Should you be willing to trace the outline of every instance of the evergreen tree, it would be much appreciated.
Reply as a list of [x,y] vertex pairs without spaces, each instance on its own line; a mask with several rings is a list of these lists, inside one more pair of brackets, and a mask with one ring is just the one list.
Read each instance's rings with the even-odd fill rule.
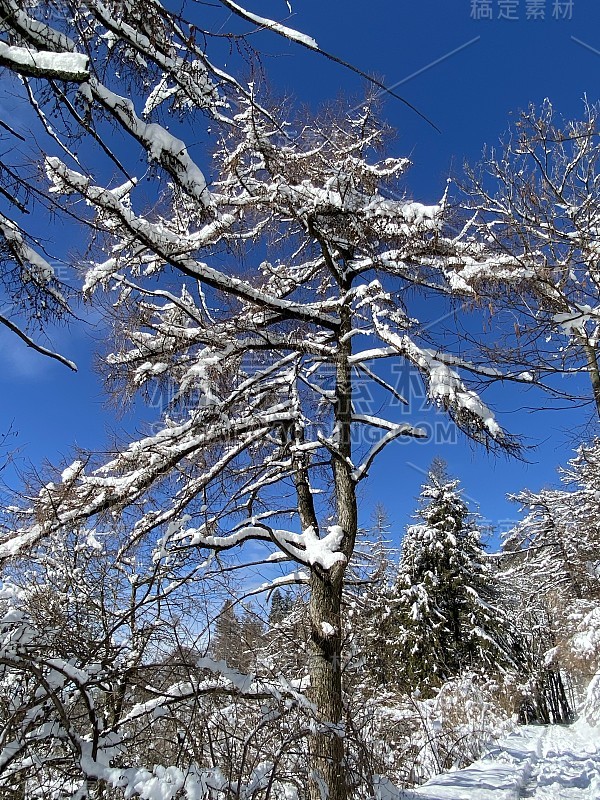
[[467,669],[488,671],[507,665],[511,661],[507,621],[496,600],[492,568],[481,543],[480,531],[473,516],[461,496],[458,480],[449,478],[443,460],[434,459],[420,497],[416,524],[409,526],[403,541],[397,581],[388,622],[388,639],[393,640],[387,669],[390,676],[400,674],[400,680],[409,688],[428,692]]
[[228,599],[223,605],[215,623],[211,651],[211,655],[217,660],[226,662],[228,666],[241,672],[246,672],[252,669],[262,633],[262,627],[254,615],[246,613],[239,617],[235,612],[234,603]]
[[282,592],[278,587],[273,593],[269,615],[269,628],[281,623],[284,619],[294,608],[294,599],[289,591]]

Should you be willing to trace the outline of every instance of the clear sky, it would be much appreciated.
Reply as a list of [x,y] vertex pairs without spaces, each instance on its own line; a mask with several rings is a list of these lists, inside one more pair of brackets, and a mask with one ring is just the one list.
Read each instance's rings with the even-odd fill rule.
[[[419,1],[292,0],[292,14],[283,0],[246,0],[250,11],[280,20],[314,37],[322,48],[385,81],[436,124],[440,134],[399,101],[389,98],[384,101],[383,116],[397,130],[393,154],[408,155],[415,164],[408,176],[408,190],[418,201],[434,202],[441,196],[448,174],[459,173],[464,160],[476,161],[484,144],[495,144],[518,110],[548,97],[564,116],[579,116],[584,94],[594,103],[600,92],[600,4],[592,0],[568,2],[525,0],[423,0]],[[544,399],[496,390],[485,399],[499,410],[499,420],[513,432],[524,434],[531,449],[526,463],[497,459],[445,432],[446,444],[398,444],[389,449],[373,470],[363,497],[365,511],[376,501],[383,502],[400,531],[406,523],[428,464],[437,453],[447,459],[450,471],[462,479],[466,496],[480,506],[481,514],[495,524],[516,516],[516,508],[504,500],[506,493],[528,486],[534,489],[555,480],[555,468],[566,461],[588,415],[571,408],[558,412],[531,412],[526,407],[539,405]],[[73,445],[102,448],[109,440],[108,431],[132,424],[132,415],[116,421],[113,412],[103,406],[101,382],[92,369],[93,349],[105,345],[93,315],[82,323],[53,332],[53,344],[80,365],[78,375],[28,350],[6,331],[0,329],[0,431],[13,425],[20,448],[16,462],[21,468],[67,457]],[[264,31],[252,36],[275,92],[292,94],[298,102],[313,106],[337,96],[361,97],[365,81],[339,66]],[[5,99],[0,107],[21,132],[27,129],[27,111],[16,103],[8,108]],[[54,252],[67,252],[74,232],[52,229]],[[228,21],[226,13],[198,5],[195,13],[215,15],[224,27],[242,28],[240,21]]]

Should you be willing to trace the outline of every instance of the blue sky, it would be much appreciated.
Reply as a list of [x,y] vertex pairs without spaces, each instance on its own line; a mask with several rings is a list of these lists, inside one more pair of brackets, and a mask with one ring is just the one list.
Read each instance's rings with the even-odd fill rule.
[[[549,97],[557,109],[566,116],[578,116],[583,95],[596,102],[600,84],[600,4],[586,0],[567,2],[441,0],[418,2],[372,0],[367,4],[353,0],[296,0],[291,16],[284,0],[247,0],[249,10],[272,17],[313,36],[323,49],[386,81],[439,127],[439,133],[397,100],[385,99],[382,116],[398,131],[393,143],[394,154],[409,156],[414,163],[406,181],[409,192],[422,202],[434,202],[442,194],[448,174],[459,173],[464,160],[476,161],[484,144],[495,144],[520,109]],[[527,435],[527,444],[539,446],[527,452],[528,464],[490,456],[445,430],[446,444],[398,444],[391,447],[373,470],[363,494],[364,514],[375,501],[383,502],[400,531],[406,523],[428,463],[438,453],[447,459],[450,471],[462,479],[466,495],[479,505],[483,516],[495,523],[515,517],[516,508],[505,500],[506,493],[528,486],[534,489],[555,480],[555,468],[567,460],[589,414],[570,407],[560,412],[529,411],[527,407],[543,405],[543,397],[527,397],[497,388],[485,399],[499,411],[499,418],[511,431]],[[16,463],[24,468],[27,461],[38,467],[45,458],[54,462],[68,456],[73,444],[91,448],[106,446],[112,430],[133,425],[133,415],[116,421],[113,412],[104,405],[101,382],[92,370],[93,350],[104,342],[92,316],[86,322],[53,332],[53,343],[80,366],[76,376],[60,365],[43,359],[0,329],[0,431],[12,424],[20,448]],[[341,95],[361,96],[365,81],[337,65],[263,31],[252,36],[275,92],[292,94],[298,102],[313,106]],[[76,233],[54,228],[52,245],[56,254],[66,253]],[[27,111],[15,103],[11,108],[0,107],[21,131],[27,128]],[[248,28],[213,9],[224,27]]]

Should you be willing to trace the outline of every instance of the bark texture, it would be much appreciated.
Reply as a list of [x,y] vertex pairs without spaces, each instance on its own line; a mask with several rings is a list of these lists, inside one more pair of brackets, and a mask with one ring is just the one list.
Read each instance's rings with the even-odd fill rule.
[[[338,524],[344,532],[342,548],[347,561],[338,563],[325,574],[313,571],[311,582],[310,618],[311,622],[311,686],[312,698],[317,708],[319,728],[310,740],[311,772],[310,790],[311,800],[321,800],[325,796],[332,800],[346,800],[348,796],[348,785],[345,761],[344,733],[342,721],[343,708],[341,634],[341,611],[342,591],[346,567],[352,555],[357,533],[356,485],[351,472],[352,445],[351,440],[352,402],[350,357],[351,353],[351,316],[348,308],[342,308],[336,374],[335,426],[338,432],[337,449],[331,456]],[[342,286],[343,291],[350,287]]]

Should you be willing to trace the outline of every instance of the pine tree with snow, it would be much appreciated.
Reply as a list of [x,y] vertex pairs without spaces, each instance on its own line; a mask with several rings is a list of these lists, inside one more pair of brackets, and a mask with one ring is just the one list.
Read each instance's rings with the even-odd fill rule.
[[503,613],[496,603],[492,570],[481,543],[481,535],[475,519],[462,498],[458,480],[449,478],[444,461],[434,459],[420,497],[416,524],[409,526],[404,537],[392,612],[389,619],[390,637],[394,639],[388,671],[409,688],[429,692],[445,681],[467,669],[489,671],[508,664],[510,660],[508,627]]

